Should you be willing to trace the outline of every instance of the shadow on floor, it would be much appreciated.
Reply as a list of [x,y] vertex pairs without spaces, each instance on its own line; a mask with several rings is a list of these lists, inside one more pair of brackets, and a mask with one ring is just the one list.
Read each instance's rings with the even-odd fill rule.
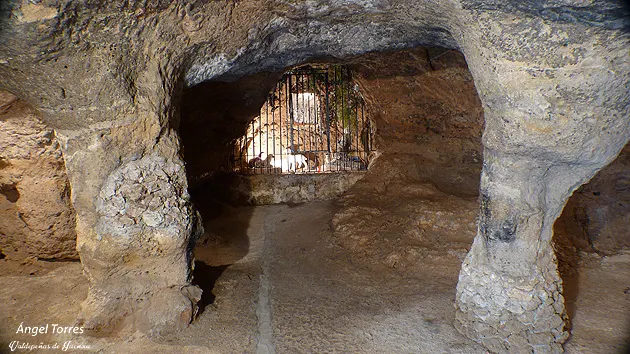
[[195,263],[195,268],[193,274],[193,285],[199,286],[203,292],[200,302],[198,303],[199,311],[198,315],[202,314],[207,306],[212,304],[215,300],[215,296],[212,291],[216,282],[229,265],[213,266],[208,265],[202,261],[197,260]]
[[237,207],[221,199],[221,194],[216,191],[229,188],[218,183],[208,183],[198,187],[191,191],[191,197],[194,204],[201,216],[203,221],[204,232],[197,241],[194,248],[195,262],[195,268],[193,274],[193,284],[197,285],[204,291],[199,305],[199,315],[204,311],[207,305],[211,305],[215,300],[213,289],[217,281],[227,268],[247,255],[251,246],[247,232],[254,209],[245,207]]
[[562,294],[564,298],[565,307],[568,319],[566,329],[570,332],[572,328],[572,323],[577,309],[576,305],[579,291],[579,257],[578,250],[574,244],[574,241],[571,235],[581,232],[577,229],[574,220],[569,223],[561,219],[554,224],[553,245],[556,254],[558,267],[558,272],[562,280],[562,285],[563,289]]
[[573,247],[564,230],[556,223],[553,239],[558,265],[558,272],[562,281],[562,294],[564,298],[564,302],[568,320],[565,328],[570,332],[572,327],[572,322],[577,309],[576,304],[579,291],[579,257],[575,248]]

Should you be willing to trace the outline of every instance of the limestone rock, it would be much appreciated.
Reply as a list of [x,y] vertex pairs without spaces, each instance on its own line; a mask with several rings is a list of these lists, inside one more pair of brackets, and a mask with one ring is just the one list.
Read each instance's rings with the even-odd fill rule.
[[41,122],[37,115],[28,106],[6,91],[0,91],[0,250],[3,254],[12,258],[36,257],[46,259],[77,259],[74,211],[70,202],[70,189],[59,144],[52,129]]
[[[630,24],[625,1],[498,1],[461,0],[447,1],[287,1],[283,0],[203,1],[88,1],[44,0],[40,2],[12,1],[0,3],[0,88],[7,89],[43,113],[42,118],[59,134],[77,215],[78,246],[91,290],[83,315],[96,326],[117,321],[139,309],[132,305],[162,291],[178,309],[163,314],[188,313],[179,293],[168,290],[189,285],[195,214],[185,195],[174,197],[175,208],[157,190],[182,191],[188,189],[185,172],[163,171],[151,164],[146,183],[158,188],[150,191],[138,183],[118,183],[127,164],[144,159],[164,160],[168,166],[183,166],[180,137],[181,97],[185,89],[211,80],[213,84],[237,80],[250,73],[274,73],[319,57],[346,60],[360,54],[427,45],[459,50],[465,57],[484,113],[480,219],[475,244],[463,266],[458,291],[458,318],[465,333],[495,350],[557,352],[566,336],[561,328],[562,313],[552,305],[539,305],[540,321],[532,325],[518,313],[534,304],[510,289],[527,273],[535,274],[532,294],[550,297],[562,307],[551,243],[553,224],[571,193],[614,159],[629,139]],[[448,134],[469,130],[470,120],[452,117],[448,125],[430,117],[420,117],[428,132]],[[479,146],[462,145],[447,148],[462,152],[478,167],[461,172],[479,171]],[[387,175],[394,179],[427,177],[413,167]],[[493,275],[504,282],[506,294],[499,292],[483,277]],[[491,308],[483,309],[477,298],[501,294]],[[431,183],[441,189],[452,188],[458,180]],[[228,144],[230,137],[220,131],[211,134]],[[400,159],[422,163],[418,153]],[[226,126],[237,119],[220,112]],[[253,108],[255,101],[243,96],[244,107]],[[431,161],[437,152],[430,151],[421,158]],[[147,241],[166,246],[145,248]],[[15,200],[15,189],[8,189],[6,195]],[[503,321],[510,327],[510,333],[498,325]],[[476,190],[477,182],[468,185],[466,191]],[[166,210],[163,220],[154,213]],[[215,118],[218,112],[209,110],[206,114]],[[116,224],[105,226],[103,218]],[[400,126],[415,123],[412,118]],[[616,188],[625,189],[623,180]]]
[[603,255],[611,255],[630,245],[630,145],[627,145],[613,162],[600,171],[589,182],[573,193],[555,227],[555,231],[559,237],[567,240],[570,244],[565,246],[589,252],[597,252]]

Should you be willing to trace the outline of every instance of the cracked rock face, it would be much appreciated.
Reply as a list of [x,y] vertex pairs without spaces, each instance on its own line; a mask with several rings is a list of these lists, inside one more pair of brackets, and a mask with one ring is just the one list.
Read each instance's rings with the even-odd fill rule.
[[70,189],[60,148],[52,129],[41,122],[33,110],[13,95],[0,90],[0,251],[8,257],[17,259],[31,257],[58,259],[77,259],[74,211],[71,205],[69,193]]
[[[516,277],[489,267],[472,267],[470,256],[463,264],[458,285],[456,327],[463,333],[472,338],[478,338],[488,348],[496,352],[517,352],[525,348],[534,352],[544,353],[561,351],[560,344],[568,338],[568,332],[564,330],[566,317],[563,299],[561,281],[556,271],[555,257],[549,253],[546,257],[546,264],[541,267],[531,267],[531,273],[527,276]],[[474,244],[470,254],[481,253],[479,245]],[[538,330],[545,327],[545,331]]]
[[112,237],[124,238],[144,231],[166,233],[169,237],[177,239],[187,232],[191,232],[193,226],[187,217],[192,211],[184,212],[190,206],[188,194],[184,184],[176,183],[171,177],[183,174],[183,165],[165,161],[161,156],[151,155],[138,160],[132,161],[122,166],[110,174],[99,194],[96,210],[99,215],[96,230],[100,241],[104,235]]
[[[116,274],[109,274],[90,288],[90,293],[84,305],[82,321],[87,329],[100,331],[117,329],[121,325],[110,319],[111,313],[101,313],[103,308],[116,314],[126,311],[134,311],[136,316],[123,320],[152,336],[163,335],[186,327],[195,315],[202,290],[189,284],[192,255],[189,247],[203,231],[199,215],[193,210],[186,187],[183,164],[179,161],[170,161],[157,154],[151,154],[124,164],[110,173],[99,193],[96,208],[97,221],[94,227],[96,238],[91,242],[82,244],[83,254],[89,254],[87,249],[107,253],[111,263],[105,265],[92,264],[89,275],[96,279],[101,277],[100,272],[110,273],[116,269],[122,270]],[[123,301],[110,301],[114,293]],[[96,309],[96,316],[90,313]],[[122,313],[114,318],[124,317]],[[86,265],[92,260],[85,260]]]
[[[185,88],[207,81],[233,81],[249,73],[274,72],[317,58],[333,57],[341,61],[360,54],[421,46],[435,46],[462,51],[472,75],[484,114],[481,218],[475,242],[462,268],[457,301],[459,325],[462,331],[494,351],[559,351],[565,335],[559,323],[563,320],[556,265],[551,248],[552,226],[572,192],[615,158],[630,137],[630,74],[628,6],[622,0],[521,2],[509,0],[498,2],[458,0],[448,2],[367,0],[363,1],[325,1],[246,0],[229,2],[205,1],[124,1],[16,0],[0,2],[0,86],[38,109],[46,123],[57,131],[65,158],[77,223],[77,245],[91,289],[81,316],[92,329],[104,328],[134,316],[136,328],[162,327],[179,328],[187,325],[194,313],[195,291],[190,290],[190,250],[194,241],[193,208],[185,206],[186,175],[170,168],[182,165],[179,137],[181,96]],[[534,307],[540,321],[532,324],[518,312]],[[145,253],[146,240],[160,240],[159,252]],[[500,289],[485,280],[493,275],[502,282]],[[502,327],[502,319],[510,322],[510,336]],[[158,187],[168,193],[182,193],[178,198],[159,193]],[[165,170],[155,167],[165,160]],[[524,274],[534,274],[527,284]],[[162,313],[167,320],[155,320]]]

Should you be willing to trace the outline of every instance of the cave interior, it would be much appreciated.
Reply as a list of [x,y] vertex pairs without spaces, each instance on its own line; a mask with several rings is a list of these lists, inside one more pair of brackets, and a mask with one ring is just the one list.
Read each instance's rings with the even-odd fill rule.
[[[408,18],[405,9],[344,3],[270,6],[250,1],[234,1],[226,10],[213,3],[96,5],[82,2],[62,6],[53,0],[0,4],[0,35],[8,40],[0,48],[0,325],[0,350],[27,349],[33,339],[79,352],[288,353],[304,352],[481,353],[621,353],[630,348],[630,68],[627,9],[611,0],[607,10],[558,8],[573,19],[553,17],[542,8],[489,9],[474,1],[457,9],[428,10],[410,6]],[[112,42],[109,32],[122,33],[129,41]],[[98,6],[109,15],[96,22]],[[366,17],[376,26],[359,30]],[[270,27],[245,26],[250,20]],[[227,19],[234,22],[213,33]]]

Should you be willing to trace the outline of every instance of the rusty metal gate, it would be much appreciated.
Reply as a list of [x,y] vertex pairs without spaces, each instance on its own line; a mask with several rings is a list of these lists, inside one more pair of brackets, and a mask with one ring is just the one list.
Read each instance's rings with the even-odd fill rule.
[[271,173],[318,173],[363,170],[367,169],[369,156],[372,148],[373,131],[371,122],[366,116],[365,103],[357,85],[352,79],[351,71],[347,67],[336,65],[329,66],[303,66],[285,73],[274,89],[261,109],[260,114],[248,126],[246,135],[236,142],[230,163],[233,171],[244,174]]

